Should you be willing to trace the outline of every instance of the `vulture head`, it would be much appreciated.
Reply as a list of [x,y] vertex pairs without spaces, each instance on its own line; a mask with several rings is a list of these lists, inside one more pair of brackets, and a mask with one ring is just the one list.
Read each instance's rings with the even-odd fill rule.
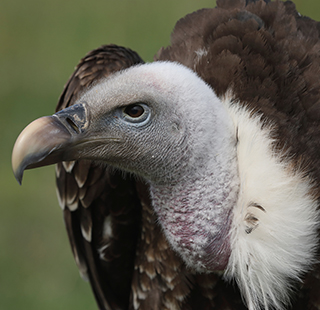
[[[318,23],[300,16],[290,2],[248,1],[218,1],[218,8],[201,10],[189,15],[178,22],[172,36],[171,46],[158,52],[155,63],[144,64],[133,51],[112,45],[95,50],[82,59],[66,86],[55,114],[37,119],[25,128],[16,141],[12,156],[12,167],[17,180],[21,183],[24,170],[56,163],[58,194],[74,256],[82,274],[89,278],[100,309],[198,309],[200,299],[202,309],[244,309],[241,296],[249,309],[285,309],[289,303],[291,294],[303,283],[296,309],[314,308],[320,276],[317,264],[319,255],[320,147],[320,93],[317,78],[320,72]],[[241,297],[218,279],[222,275],[224,280],[236,280]],[[120,178],[116,183],[112,178],[115,174]]]
[[52,116],[40,118],[29,125],[20,135],[14,147],[12,161],[17,180],[21,182],[24,169],[65,161],[87,159],[105,163],[142,178],[149,183],[154,207],[168,240],[189,266],[201,271],[211,271],[225,269],[230,255],[230,239],[231,209],[236,203],[239,186],[236,153],[236,129],[223,103],[208,85],[189,69],[175,62],[156,62],[151,64],[137,65],[106,78],[83,94],[76,104],[58,112]]

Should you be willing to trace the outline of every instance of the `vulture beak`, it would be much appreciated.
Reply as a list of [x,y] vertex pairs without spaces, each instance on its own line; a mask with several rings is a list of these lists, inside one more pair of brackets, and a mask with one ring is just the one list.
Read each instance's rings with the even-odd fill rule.
[[15,177],[20,185],[22,180],[24,170],[52,164],[66,160],[73,160],[76,155],[74,151],[74,147],[77,143],[79,136],[84,133],[88,125],[87,116],[87,111],[85,105],[81,104],[77,104],[56,113],[56,115],[42,117],[29,124],[20,134],[15,143],[12,154],[12,166]]

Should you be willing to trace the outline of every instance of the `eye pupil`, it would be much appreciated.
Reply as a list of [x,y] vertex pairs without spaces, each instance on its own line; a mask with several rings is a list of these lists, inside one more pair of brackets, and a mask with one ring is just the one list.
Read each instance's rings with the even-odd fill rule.
[[142,106],[134,104],[127,106],[124,110],[125,113],[131,117],[134,118],[140,117],[144,112],[144,108]]

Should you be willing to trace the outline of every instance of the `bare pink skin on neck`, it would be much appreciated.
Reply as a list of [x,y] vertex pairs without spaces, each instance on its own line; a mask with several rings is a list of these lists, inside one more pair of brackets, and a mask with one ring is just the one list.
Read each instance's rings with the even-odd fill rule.
[[[232,208],[235,204],[238,191],[237,186],[214,189],[210,185],[215,180],[211,177],[200,180],[196,180],[187,186],[181,184],[174,187],[164,186],[151,187],[151,193],[154,203],[154,208],[158,216],[160,223],[169,242],[175,251],[179,253],[188,266],[198,271],[215,271],[224,270],[227,265],[231,252],[229,234],[231,226],[231,220]],[[233,184],[227,177],[224,184]]]

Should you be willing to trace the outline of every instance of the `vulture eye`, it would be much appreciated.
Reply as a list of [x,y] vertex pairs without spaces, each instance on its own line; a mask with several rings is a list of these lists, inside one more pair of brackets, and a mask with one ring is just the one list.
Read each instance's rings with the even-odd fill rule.
[[145,110],[144,109],[141,105],[135,104],[131,104],[124,109],[124,113],[131,117],[132,118],[138,118],[143,114]]
[[132,123],[141,124],[141,125],[145,123],[149,118],[151,113],[150,108],[144,103],[139,103],[141,102],[137,103],[131,104],[123,108],[122,109],[122,116],[125,121]]

